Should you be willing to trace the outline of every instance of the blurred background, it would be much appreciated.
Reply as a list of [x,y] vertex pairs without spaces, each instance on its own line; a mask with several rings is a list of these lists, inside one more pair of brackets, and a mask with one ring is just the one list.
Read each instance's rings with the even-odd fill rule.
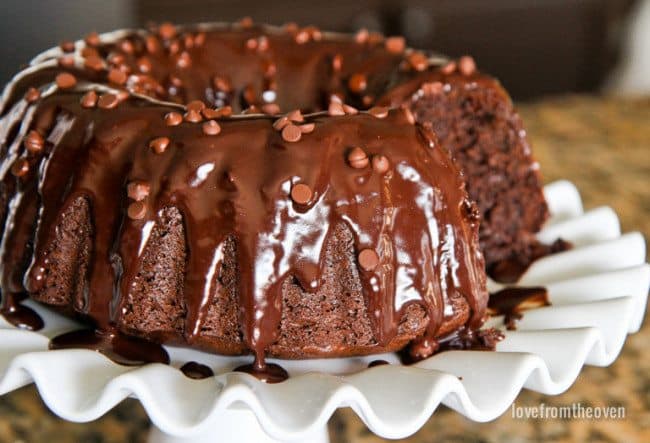
[[5,44],[0,47],[0,83],[4,84],[20,66],[39,52],[64,40],[80,38],[91,30],[104,31],[169,20],[179,23],[206,21],[233,21],[249,15],[256,21],[277,24],[294,21],[302,25],[312,24],[328,30],[353,31],[363,27],[389,35],[404,34],[412,47],[432,49],[454,56],[470,53],[474,55],[482,69],[499,77],[516,100],[529,100],[547,94],[604,91],[639,93],[650,90],[650,0],[344,0],[312,1],[282,0],[265,1],[187,0],[3,0],[0,21],[0,37]]
[[[5,84],[20,67],[41,51],[67,39],[77,39],[94,30],[99,32],[163,21],[186,23],[201,21],[232,21],[248,15],[258,22],[281,24],[291,21],[337,31],[353,31],[363,27],[389,34],[404,34],[411,46],[432,49],[453,56],[469,53],[475,56],[481,69],[498,77],[514,97],[546,182],[567,178],[580,188],[586,209],[608,204],[619,214],[623,231],[640,231],[650,240],[650,0],[306,0],[238,1],[212,0],[1,0],[0,29],[0,85]],[[619,358],[608,368],[585,367],[574,385],[564,395],[548,396],[525,390],[517,397],[517,406],[581,404],[585,406],[626,406],[626,419],[617,421],[545,420],[515,420],[508,413],[491,423],[475,423],[442,406],[420,431],[406,441],[410,443],[455,442],[506,442],[545,441],[650,442],[650,320],[647,313],[643,330],[629,337]],[[47,410],[33,385],[0,397],[0,443],[37,442],[145,442],[149,425],[148,416],[136,400],[127,400],[98,420],[85,424],[66,423]],[[329,423],[332,443],[375,443],[380,442],[349,409],[339,410]]]

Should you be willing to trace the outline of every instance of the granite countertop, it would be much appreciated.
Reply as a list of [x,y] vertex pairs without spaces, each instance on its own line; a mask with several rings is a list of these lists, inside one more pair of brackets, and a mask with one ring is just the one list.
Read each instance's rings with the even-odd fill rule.
[[[546,182],[568,177],[581,191],[586,209],[608,204],[618,212],[624,231],[639,230],[650,240],[650,99],[626,99],[565,96],[519,106]],[[540,404],[564,406],[579,402],[585,406],[626,406],[626,418],[622,420],[555,420],[513,419],[508,412],[493,422],[482,424],[472,422],[442,406],[420,431],[405,441],[427,443],[435,441],[474,442],[567,441],[650,442],[650,322],[646,313],[646,320],[640,332],[628,338],[620,357],[608,368],[585,367],[575,384],[564,395],[548,396],[524,390],[515,401],[518,406],[536,406]],[[126,400],[104,417],[92,423],[82,424],[68,423],[52,415],[44,406],[33,385],[0,397],[0,442],[145,442],[149,423],[141,405],[135,400]],[[329,423],[332,443],[346,442],[367,443],[383,441],[368,430],[350,409],[338,411]]]

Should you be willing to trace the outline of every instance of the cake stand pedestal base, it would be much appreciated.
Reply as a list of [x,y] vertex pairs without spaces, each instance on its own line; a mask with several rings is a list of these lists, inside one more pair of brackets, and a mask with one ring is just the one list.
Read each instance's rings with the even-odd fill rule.
[[[186,437],[179,437],[166,434],[156,427],[152,425],[148,438],[148,443],[273,443],[283,443],[282,441],[271,438],[260,426],[253,412],[244,409],[238,410],[233,409],[223,413],[202,433]],[[305,435],[301,435],[299,439],[285,441],[288,442],[329,443],[329,437],[326,425],[312,433]]]

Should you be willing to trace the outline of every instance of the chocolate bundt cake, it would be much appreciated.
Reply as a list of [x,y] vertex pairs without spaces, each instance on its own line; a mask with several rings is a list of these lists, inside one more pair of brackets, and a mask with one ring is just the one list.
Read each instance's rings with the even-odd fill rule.
[[412,342],[412,355],[428,357],[447,337],[472,334],[482,323],[486,308],[485,264],[478,243],[478,233],[491,270],[501,260],[526,259],[533,235],[547,214],[537,174],[520,122],[504,90],[465,58],[456,63],[406,48],[403,39],[361,32],[354,36],[324,34],[312,27],[270,28],[244,22],[233,25],[211,25],[180,29],[166,24],[150,31],[129,31],[87,36],[84,42],[66,43],[39,56],[4,90],[0,119],[1,166],[0,201],[4,231],[0,248],[2,300],[6,309],[21,294],[91,321],[99,328],[162,343],[181,344],[225,354],[254,353],[260,362],[267,355],[293,358],[354,355],[397,350]]

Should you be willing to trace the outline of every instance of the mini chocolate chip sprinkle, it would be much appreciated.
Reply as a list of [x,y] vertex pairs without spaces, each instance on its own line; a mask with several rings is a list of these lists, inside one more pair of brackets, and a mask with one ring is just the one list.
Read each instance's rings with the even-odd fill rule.
[[164,153],[167,148],[170,144],[170,139],[167,137],[159,137],[154,139],[149,142],[149,148],[155,152],[156,154],[160,154]]
[[106,93],[99,96],[97,104],[99,108],[106,109],[110,109],[114,108],[119,104],[119,100],[117,95],[110,93]]
[[389,109],[387,107],[383,107],[375,106],[377,107],[373,107],[368,110],[368,113],[377,118],[384,118],[388,116]]
[[133,54],[135,50],[133,43],[129,40],[128,39],[124,39],[119,43],[119,47],[121,51],[127,54]]
[[143,201],[149,196],[150,192],[150,186],[148,183],[140,181],[132,181],[127,186],[127,193],[128,197],[136,201]]
[[181,48],[181,43],[177,40],[172,40],[168,47],[168,51],[170,55],[174,55],[179,53]]
[[27,151],[31,153],[38,153],[43,149],[45,141],[43,137],[38,131],[34,130],[30,130],[26,137],[24,139],[24,145]]
[[92,47],[86,46],[81,49],[80,53],[82,57],[84,57],[99,56],[98,50]]
[[370,95],[364,95],[362,98],[362,102],[365,107],[368,107],[373,104],[375,99],[374,96]]
[[203,122],[202,129],[204,134],[209,135],[216,135],[220,133],[221,131],[221,127],[219,123],[214,120],[210,120],[204,123]]
[[121,103],[128,99],[130,96],[130,92],[126,90],[121,90],[116,93],[116,98],[117,96],[118,103]]
[[37,101],[40,98],[41,94],[39,90],[33,87],[30,87],[26,92],[24,96],[25,100],[29,103],[33,103]]
[[85,38],[84,39],[85,43],[91,46],[97,46],[101,43],[100,38],[97,32],[92,32],[88,34],[87,34]]
[[212,83],[215,89],[219,91],[226,92],[232,91],[231,90],[231,85],[230,81],[226,78],[219,76],[214,76],[212,80]]
[[338,72],[342,70],[343,59],[341,55],[337,54],[332,57],[332,67],[333,71]]
[[322,38],[322,33],[319,28],[318,28],[314,26],[308,26],[304,28],[309,34],[311,39],[315,41],[320,41]]
[[304,30],[300,30],[295,34],[294,39],[296,43],[300,44],[304,44],[308,42],[310,37],[308,32]]
[[408,57],[408,61],[412,68],[418,71],[424,71],[428,66],[428,58],[424,53],[420,52],[412,52]]
[[63,41],[59,46],[62,51],[67,53],[74,52],[75,48],[75,43],[72,41]]
[[409,124],[413,125],[416,123],[416,119],[414,114],[413,113],[410,108],[406,107],[402,107],[401,109],[406,120]]
[[194,39],[194,42],[195,46],[199,47],[203,45],[205,43],[207,36],[205,32],[201,32],[197,33]]
[[441,73],[449,75],[456,71],[457,65],[455,61],[450,61],[441,68],[440,69]]
[[201,111],[206,108],[206,106],[204,102],[200,100],[193,100],[186,104],[186,109],[188,110]]
[[387,157],[383,155],[374,155],[372,158],[372,166],[374,171],[380,174],[383,174],[388,171],[389,167],[390,167],[390,163]]
[[298,31],[299,27],[297,23],[293,22],[288,22],[283,25],[284,31],[290,34],[292,34]]
[[108,57],[107,59],[109,63],[115,67],[119,67],[125,63],[125,58],[123,54],[115,53],[111,53]]
[[57,62],[61,67],[66,68],[71,68],[75,66],[75,61],[74,56],[70,55],[65,55],[67,56],[60,57],[57,61]]
[[340,116],[345,115],[345,112],[343,107],[341,103],[338,103],[334,101],[331,101],[328,107],[328,114],[331,116]]
[[249,38],[245,43],[245,47],[250,50],[254,50],[257,48],[258,44],[258,43],[257,39],[253,38]]
[[434,82],[427,82],[422,84],[421,87],[423,94],[430,96],[431,96],[443,93],[444,88],[443,84],[440,82],[436,81]]
[[184,36],[183,40],[185,48],[190,49],[194,47],[194,39],[192,35],[193,34],[188,34]]
[[126,83],[127,79],[127,74],[123,71],[119,69],[115,68],[113,68],[109,70],[108,77],[109,82],[119,85],[122,85]]
[[371,271],[375,269],[379,264],[379,258],[377,254],[374,250],[370,249],[363,249],[358,256],[358,261],[361,267],[366,271]]
[[300,131],[304,134],[307,134],[313,132],[315,128],[315,123],[307,123],[305,124],[299,125],[299,127]]
[[362,27],[355,35],[355,41],[360,44],[365,43],[368,41],[369,37],[369,33],[367,29],[363,28]]
[[253,19],[249,16],[245,16],[239,21],[239,25],[244,28],[251,28],[254,24],[254,23]]
[[136,63],[137,66],[139,71],[143,73],[150,73],[152,69],[152,64],[149,58],[145,56],[143,56],[138,59]]
[[368,157],[364,150],[359,147],[355,147],[347,154],[347,159],[348,163],[352,168],[359,169],[365,168],[369,163]]
[[92,108],[96,106],[97,104],[98,98],[97,93],[93,90],[86,92],[82,97],[80,101],[81,106],[85,108]]
[[286,115],[289,120],[293,122],[303,122],[304,118],[300,110],[295,110],[291,111]]
[[11,169],[11,173],[16,177],[22,177],[26,175],[29,171],[30,166],[28,161],[23,158],[19,158],[12,164]]
[[175,26],[171,23],[167,22],[161,24],[158,28],[158,33],[163,39],[167,40],[171,39],[176,36],[177,32],[177,30]]
[[138,201],[130,203],[127,209],[127,213],[128,217],[134,220],[139,220],[144,218],[147,212],[145,204],[141,201]]
[[353,115],[358,114],[358,109],[352,106],[346,104],[342,104],[343,109],[346,114]]
[[191,64],[191,58],[190,54],[186,51],[183,51],[178,57],[176,64],[179,68],[186,68],[190,66]]
[[469,76],[475,73],[476,69],[476,64],[474,60],[471,56],[466,55],[461,57],[458,61],[458,68],[462,75]]
[[280,113],[281,112],[281,108],[277,104],[273,103],[268,103],[263,105],[262,106],[262,110],[265,114],[272,115],[276,115]]
[[282,130],[285,126],[286,126],[291,123],[290,122],[289,118],[285,115],[276,120],[273,124],[273,128],[278,131]]
[[348,81],[348,88],[354,93],[360,94],[366,90],[367,86],[367,79],[365,75],[360,73],[358,73],[351,76]]
[[159,51],[161,47],[160,43],[156,37],[152,35],[150,35],[146,37],[145,41],[145,45],[147,52],[153,54]]
[[285,141],[290,142],[296,142],[301,139],[302,133],[299,127],[291,123],[287,125],[282,129],[282,137]]
[[61,89],[68,89],[72,88],[76,85],[77,81],[75,76],[67,72],[63,72],[58,74],[55,79],[56,85]]
[[309,203],[312,197],[312,192],[311,188],[307,185],[302,183],[300,183],[293,186],[291,190],[291,197],[294,202],[298,204],[304,205]]
[[181,124],[183,120],[183,117],[180,113],[176,112],[168,112],[164,117],[164,121],[167,126],[176,126]]
[[202,121],[204,119],[203,118],[200,112],[196,110],[190,109],[184,114],[184,120],[188,122],[194,123],[198,123]]
[[97,71],[104,69],[105,65],[103,59],[100,57],[96,55],[92,55],[87,57],[84,59],[84,67],[85,67],[92,70]]
[[404,51],[406,45],[404,37],[400,36],[395,36],[386,38],[385,43],[385,47],[387,51],[394,54],[398,54]]

